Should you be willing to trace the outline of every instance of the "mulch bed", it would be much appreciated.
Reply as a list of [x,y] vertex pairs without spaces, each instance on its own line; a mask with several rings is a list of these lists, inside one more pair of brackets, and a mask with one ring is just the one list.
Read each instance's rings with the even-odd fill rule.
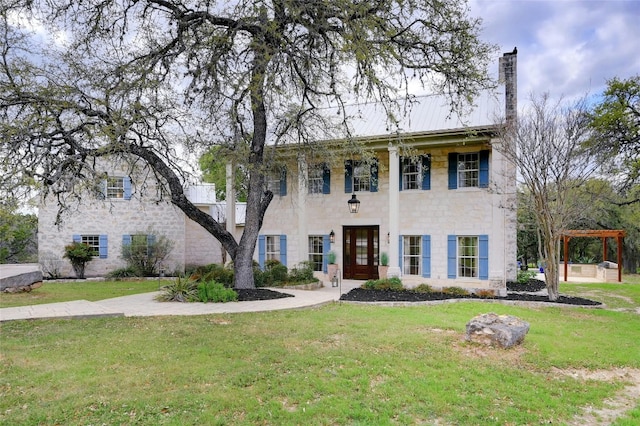
[[[436,301],[452,299],[499,300],[535,302],[550,302],[547,296],[530,294],[540,291],[546,287],[543,281],[532,279],[526,285],[515,282],[507,282],[507,296],[490,298],[469,295],[461,296],[442,293],[436,291],[431,293],[419,293],[408,290],[400,291],[371,290],[356,288],[341,296],[340,300],[362,302],[413,302]],[[255,289],[236,289],[238,296],[238,301],[246,301],[269,300],[288,297],[293,297],[293,295],[263,288]],[[600,302],[578,297],[561,296],[554,303],[582,306],[599,306]]]

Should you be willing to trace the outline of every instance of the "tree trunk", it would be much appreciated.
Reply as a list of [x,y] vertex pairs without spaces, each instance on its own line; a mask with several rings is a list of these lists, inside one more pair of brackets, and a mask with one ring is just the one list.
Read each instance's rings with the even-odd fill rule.
[[544,271],[546,286],[548,293],[548,297],[550,301],[554,301],[558,299],[559,295],[559,266],[558,245],[558,241],[554,238],[545,238],[543,246]]

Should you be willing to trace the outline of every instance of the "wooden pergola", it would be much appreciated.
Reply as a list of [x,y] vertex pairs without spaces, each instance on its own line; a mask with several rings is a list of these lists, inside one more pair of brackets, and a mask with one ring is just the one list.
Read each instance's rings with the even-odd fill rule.
[[627,233],[623,230],[567,230],[569,231],[564,231],[562,237],[564,241],[564,280],[566,283],[568,268],[567,263],[569,254],[568,251],[569,240],[572,238],[579,237],[601,238],[603,242],[603,261],[607,261],[607,238],[617,238],[617,253],[618,275],[618,282],[622,282],[622,248],[623,238]]

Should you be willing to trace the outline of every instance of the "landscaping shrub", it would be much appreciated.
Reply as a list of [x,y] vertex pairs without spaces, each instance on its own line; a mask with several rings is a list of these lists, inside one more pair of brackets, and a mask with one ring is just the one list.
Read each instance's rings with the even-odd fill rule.
[[288,281],[292,283],[307,283],[319,281],[314,277],[313,265],[310,261],[306,261],[300,263],[295,267],[290,270],[288,274]]
[[201,302],[215,302],[213,303],[236,301],[238,300],[238,294],[232,289],[226,287],[221,283],[214,281],[207,281],[198,283],[198,300]]
[[163,301],[168,301],[189,302],[198,300],[198,283],[190,278],[177,277],[173,282],[162,287],[161,292],[156,298],[156,300]]
[[460,287],[444,287],[441,291],[442,293],[451,295],[460,296],[466,296],[470,294],[468,291]]
[[495,294],[494,290],[488,289],[482,289],[475,292],[475,295],[481,298],[495,298]]
[[412,289],[412,291],[419,293],[427,293],[425,294],[433,293],[433,289],[430,285],[423,283]]
[[527,284],[529,280],[535,277],[537,273],[535,272],[537,271],[524,270],[526,271],[518,271],[517,278],[517,282],[520,284]]
[[127,263],[128,267],[133,268],[139,276],[153,276],[157,275],[161,264],[168,256],[173,248],[173,242],[163,235],[157,235],[151,229],[144,234],[133,235],[133,237],[142,236],[144,240],[139,242],[132,238],[131,244],[122,244],[121,256]]
[[405,290],[400,279],[396,277],[392,278],[383,279],[375,280],[369,280],[364,283],[361,288],[372,290],[381,290],[400,291]]
[[73,242],[65,247],[65,252],[63,257],[67,258],[71,263],[77,278],[84,278],[86,263],[90,262],[93,259],[95,252],[89,245],[78,242]]
[[133,268],[129,267],[125,267],[123,268],[119,268],[112,271],[107,274],[106,278],[110,279],[119,280],[127,278],[138,277],[137,271]]
[[234,287],[233,286],[234,273],[232,269],[227,268],[222,265],[218,264],[211,264],[207,266],[205,271],[200,279],[202,281],[215,281],[219,283],[228,288]]

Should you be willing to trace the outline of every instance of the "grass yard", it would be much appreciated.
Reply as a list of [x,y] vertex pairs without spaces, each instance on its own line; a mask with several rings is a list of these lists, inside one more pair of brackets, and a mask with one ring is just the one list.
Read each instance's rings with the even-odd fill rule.
[[0,308],[62,302],[76,300],[81,300],[96,301],[116,297],[149,292],[158,290],[159,286],[163,285],[167,281],[151,280],[138,280],[136,281],[84,281],[50,282],[45,281],[41,287],[28,293],[18,293],[12,294],[0,293]]
[[[576,370],[640,369],[640,315],[624,311],[547,307],[527,308],[477,302],[399,308],[333,304],[316,309],[262,313],[176,317],[14,321],[0,324],[0,424],[12,425],[99,424],[137,425],[266,424],[413,424],[478,425],[567,424],[584,406],[603,407],[603,401],[626,386],[622,381],[581,380],[567,373]],[[472,316],[488,312],[516,315],[532,324],[523,346],[508,350],[483,347],[463,341],[465,325]],[[640,302],[639,285],[597,284],[586,288],[625,306]],[[616,426],[637,425],[640,414],[640,405],[615,422]],[[562,285],[561,291],[583,295],[580,285]]]

